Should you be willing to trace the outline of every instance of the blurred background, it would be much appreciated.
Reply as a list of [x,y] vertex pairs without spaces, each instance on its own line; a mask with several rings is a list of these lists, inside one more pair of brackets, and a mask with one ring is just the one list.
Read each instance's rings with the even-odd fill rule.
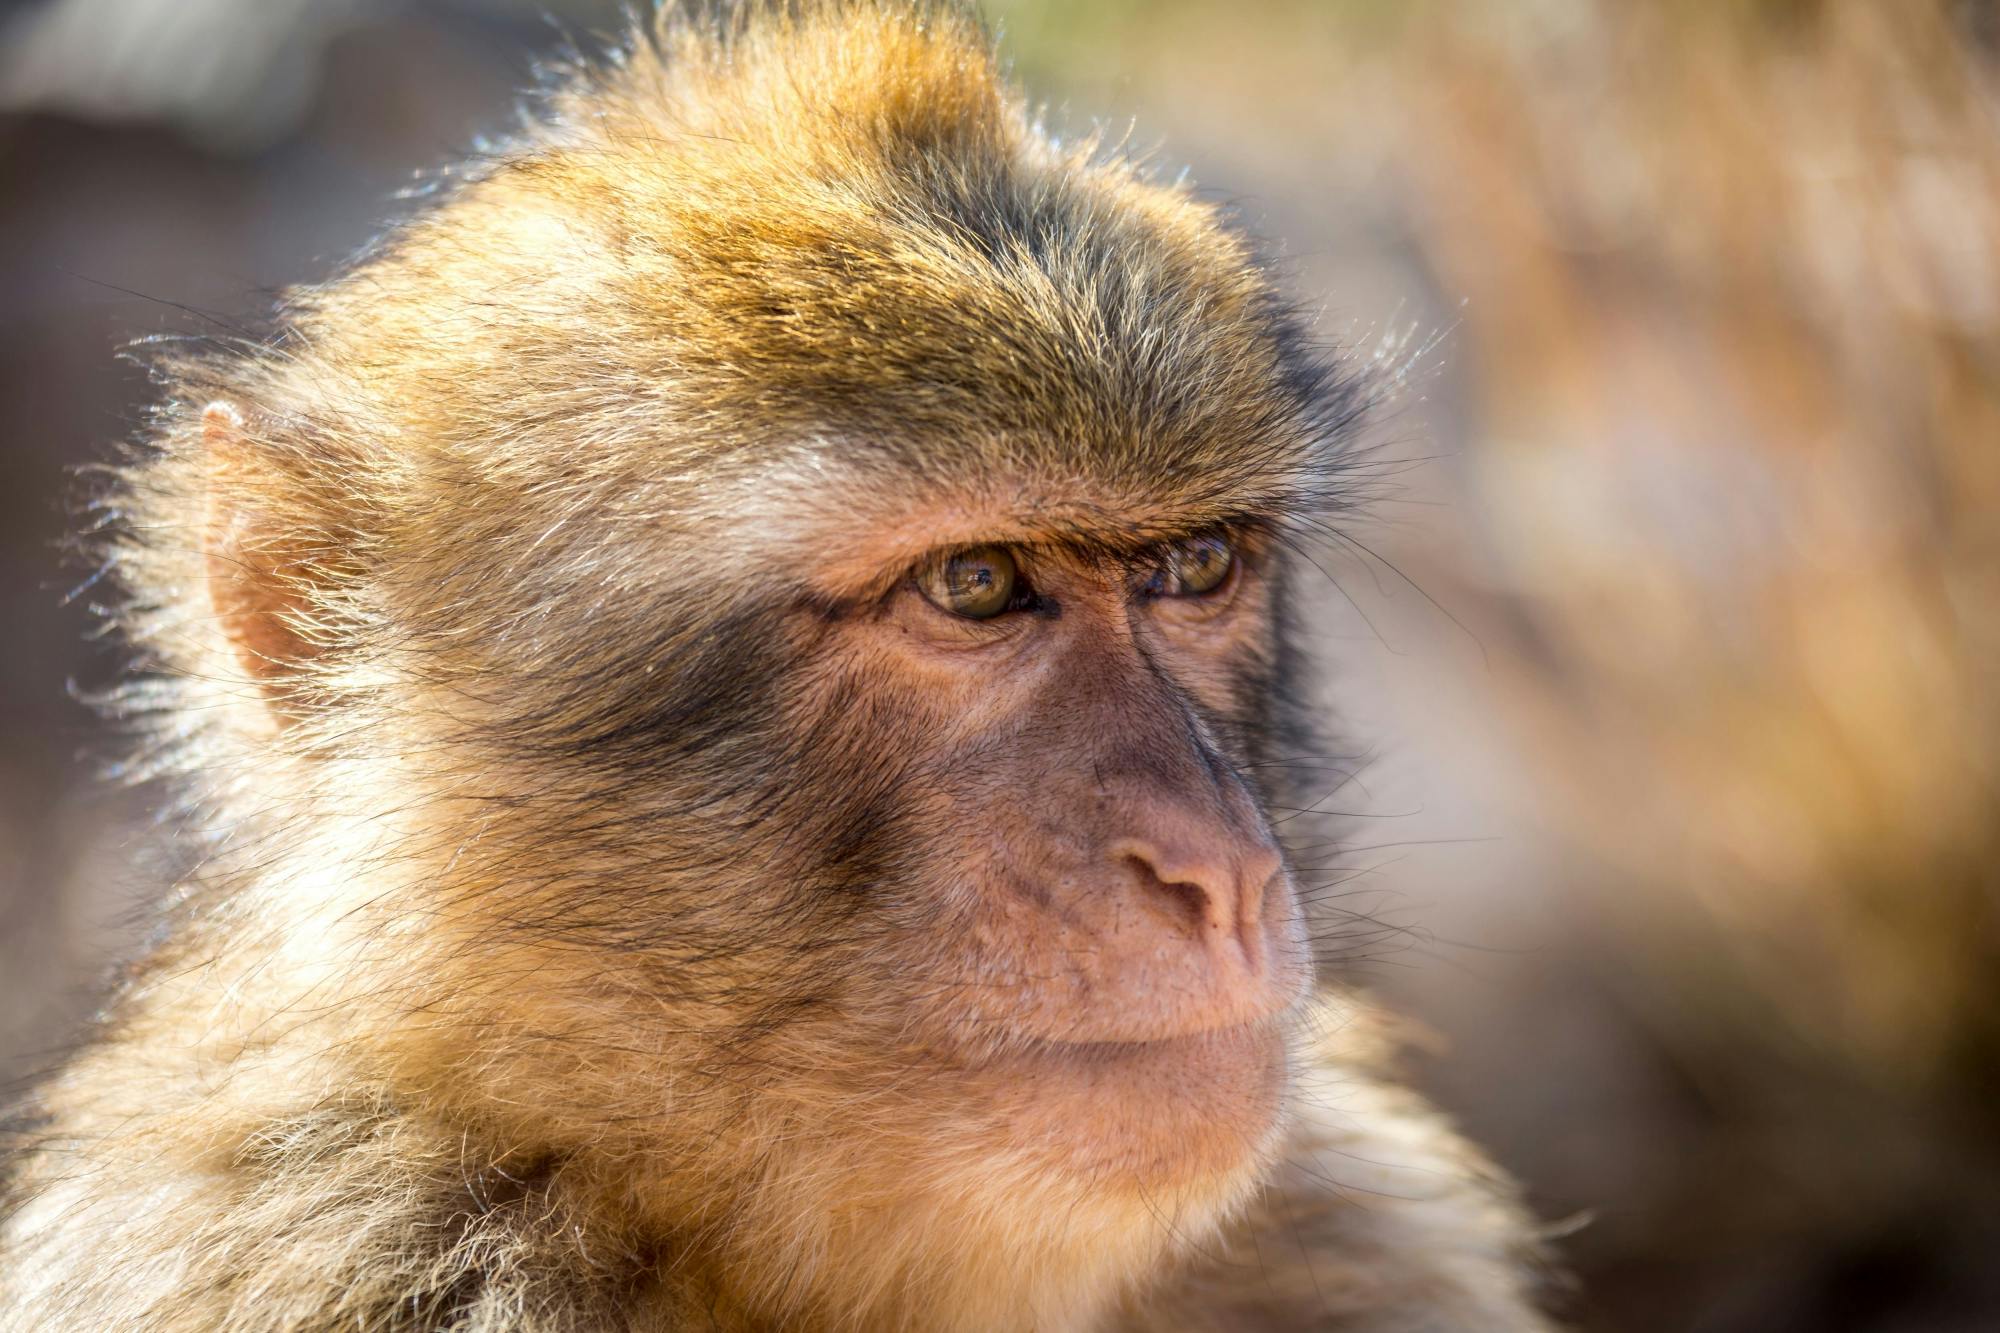
[[[1523,1181],[1578,1278],[1567,1312],[1585,1330],[1963,1330],[2000,1328],[2000,161],[2000,4],[1912,0],[1410,0],[989,0],[1021,75],[1058,118],[1156,144],[1265,236],[1329,342],[1398,369],[1404,384],[1378,429],[1380,503],[1329,569],[1318,628],[1333,665],[1326,703],[1370,765],[1327,803],[1355,815],[1338,869],[1352,909],[1385,927],[1352,968],[1412,1016],[1413,1076]],[[86,1011],[146,874],[148,798],[97,781],[118,743],[72,695],[116,671],[60,546],[74,470],[137,429],[149,385],[119,350],[137,338],[255,327],[273,291],[316,275],[370,237],[422,175],[506,124],[537,55],[618,27],[614,5],[553,0],[19,0],[0,4],[0,970],[0,1080],[27,1068]]]

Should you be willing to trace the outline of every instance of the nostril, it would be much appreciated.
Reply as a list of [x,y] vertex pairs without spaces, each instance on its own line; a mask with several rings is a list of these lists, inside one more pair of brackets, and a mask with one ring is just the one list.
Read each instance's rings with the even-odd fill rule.
[[1140,853],[1126,855],[1125,861],[1132,868],[1142,887],[1149,895],[1173,905],[1189,927],[1197,933],[1215,926],[1226,926],[1226,912],[1218,912],[1215,899],[1201,884],[1189,879],[1170,879],[1161,874],[1155,863]]
[[1170,842],[1127,837],[1109,849],[1119,862],[1129,868],[1140,902],[1211,948],[1233,939],[1254,971],[1263,955],[1262,924],[1271,907],[1267,897],[1282,880],[1282,857],[1275,845],[1264,840],[1218,838]]

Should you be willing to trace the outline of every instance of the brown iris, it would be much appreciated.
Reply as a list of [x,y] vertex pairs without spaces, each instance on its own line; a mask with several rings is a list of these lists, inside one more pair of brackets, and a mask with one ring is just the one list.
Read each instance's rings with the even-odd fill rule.
[[925,569],[918,577],[919,586],[928,600],[943,610],[965,618],[983,620],[998,616],[1013,605],[1018,576],[1017,562],[1006,548],[998,546],[980,546],[948,556]]
[[1164,549],[1161,565],[1152,585],[1159,595],[1183,597],[1200,596],[1214,591],[1226,581],[1234,565],[1235,555],[1228,541],[1221,536],[1210,534],[1190,538],[1170,544]]

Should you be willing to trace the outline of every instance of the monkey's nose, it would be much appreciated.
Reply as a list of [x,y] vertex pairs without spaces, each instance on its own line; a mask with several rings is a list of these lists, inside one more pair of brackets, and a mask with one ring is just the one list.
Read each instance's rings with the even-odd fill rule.
[[1282,871],[1282,858],[1276,847],[1263,837],[1224,836],[1179,838],[1123,838],[1114,845],[1112,853],[1130,867],[1139,880],[1141,895],[1184,923],[1201,945],[1211,950],[1233,944],[1241,951],[1242,961],[1254,975],[1263,968],[1267,951],[1262,927],[1267,893]]

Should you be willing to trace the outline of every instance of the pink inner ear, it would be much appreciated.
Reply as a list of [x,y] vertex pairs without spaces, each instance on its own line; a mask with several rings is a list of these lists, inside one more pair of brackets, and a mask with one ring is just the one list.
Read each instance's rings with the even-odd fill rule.
[[300,562],[268,517],[246,500],[255,491],[245,483],[254,464],[241,413],[230,403],[216,401],[203,410],[202,439],[207,461],[208,502],[203,541],[207,582],[218,621],[244,669],[261,685],[275,686],[311,653],[313,647],[293,631],[287,615],[302,609],[295,577]]

